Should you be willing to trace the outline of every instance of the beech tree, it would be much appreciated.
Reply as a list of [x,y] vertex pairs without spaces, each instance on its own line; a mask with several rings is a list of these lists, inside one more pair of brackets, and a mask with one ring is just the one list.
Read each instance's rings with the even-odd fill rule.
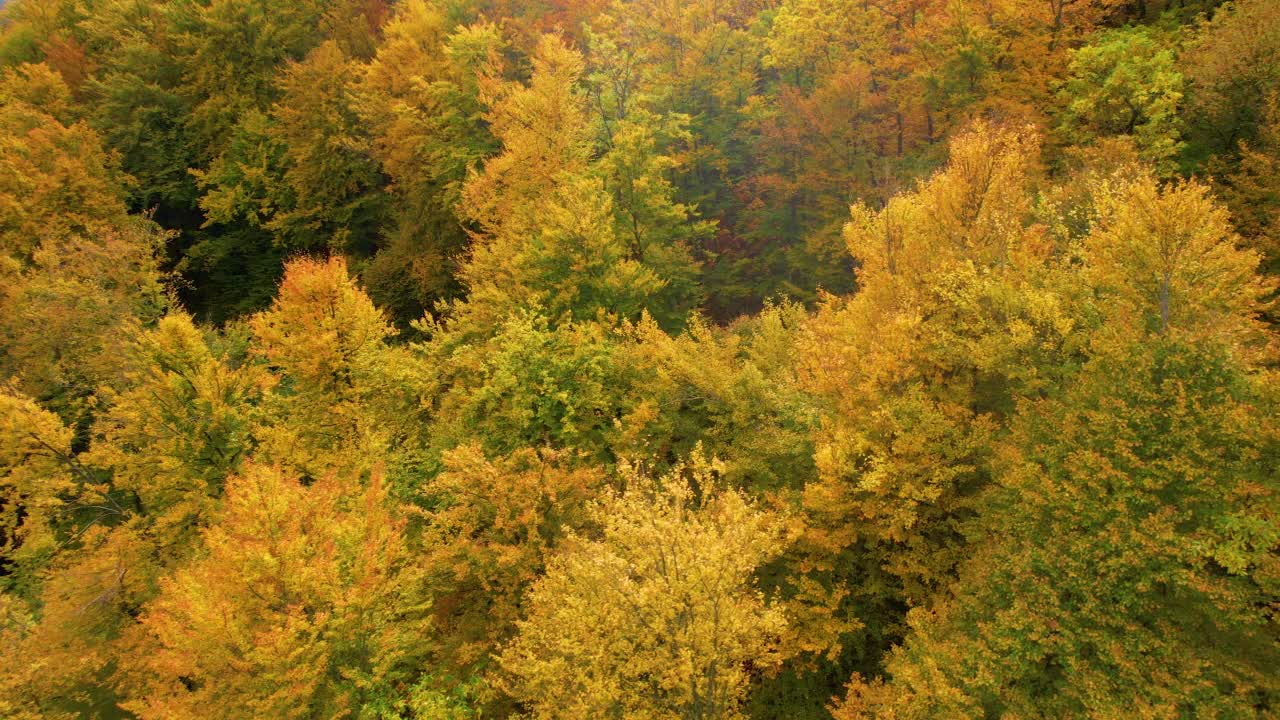
[[[1254,274],[1259,256],[1239,248],[1221,207],[1197,184],[1162,186],[1149,174],[1130,179],[1119,175],[1093,189],[1098,214],[1082,243],[1081,264],[1070,276],[1087,290],[1063,299],[1084,304],[1074,315],[1081,324],[1086,355],[1081,370],[1057,391],[1019,397],[1008,435],[995,441],[990,481],[976,496],[973,516],[962,524],[970,554],[958,564],[955,583],[906,615],[909,628],[901,645],[889,653],[883,678],[854,677],[837,717],[946,716],[985,713],[1118,716],[1136,711],[1155,718],[1190,713],[1245,716],[1270,703],[1277,689],[1264,669],[1274,662],[1265,597],[1274,583],[1269,505],[1276,488],[1266,467],[1275,451],[1270,371],[1260,364],[1268,342],[1257,317],[1270,288]],[[1207,636],[1231,636],[1229,658],[1204,643]]]
[[0,716],[19,718],[680,718],[1271,718],[1280,704],[1277,649],[1277,264],[1280,260],[1280,5],[1273,0],[550,0],[0,0],[0,656]]
[[1188,38],[1188,47],[1183,56],[1182,66],[1188,81],[1188,97],[1184,107],[1184,119],[1192,131],[1193,151],[1198,155],[1214,154],[1229,158],[1236,154],[1239,143],[1253,141],[1265,123],[1269,99],[1280,90],[1280,75],[1275,58],[1280,57],[1280,34],[1276,21],[1280,14],[1274,4],[1257,0],[1238,0],[1210,15],[1203,16]]
[[1184,79],[1176,67],[1174,51],[1158,33],[1144,27],[1110,32],[1095,44],[1078,49],[1073,53],[1070,78],[1062,90],[1065,96],[1064,128],[1074,142],[1087,142],[1094,137],[1120,134],[1133,136],[1143,158],[1153,163],[1164,174],[1171,174],[1178,154],[1183,148],[1180,109],[1184,93]]
[[949,592],[908,614],[911,633],[888,657],[886,682],[855,679],[836,717],[947,717],[982,713],[1173,717],[1189,714],[1252,717],[1276,698],[1274,627],[1263,600],[1275,589],[1274,479],[1267,468],[1276,450],[1269,376],[1242,368],[1223,346],[1208,346],[1159,336],[1111,351],[1092,362],[1074,389],[1059,401],[1028,402],[1019,418],[986,512],[999,526],[989,526]]
[[[670,189],[656,186],[647,198],[637,198],[635,180],[617,185],[624,206],[616,210],[606,182],[591,172],[592,129],[588,124],[585,99],[577,88],[583,72],[582,56],[552,35],[540,40],[529,85],[489,81],[490,125],[504,151],[485,163],[484,172],[472,175],[463,191],[462,210],[479,227],[472,255],[460,273],[469,295],[454,311],[464,322],[481,328],[492,327],[513,307],[537,307],[553,321],[594,319],[601,312],[632,319],[648,308],[668,322],[679,323],[690,308],[693,261],[670,226],[672,216],[679,220],[688,213],[681,207],[670,204]],[[614,167],[604,169],[617,183],[623,173],[645,171],[639,159],[614,154]],[[634,153],[652,152],[651,146],[618,151]],[[633,224],[629,239],[619,219]]]
[[455,25],[446,10],[433,3],[413,1],[400,4],[386,26],[376,54],[362,70],[354,106],[370,135],[368,148],[388,177],[395,221],[363,275],[372,297],[393,309],[402,321],[416,320],[438,300],[453,297],[458,291],[457,273],[466,253],[467,236],[457,207],[468,170],[494,151],[494,140],[484,124],[478,76],[506,46],[496,25],[480,22],[469,25]]
[[229,481],[221,519],[203,533],[203,550],[198,560],[162,581],[160,595],[142,617],[142,628],[157,648],[144,662],[149,678],[143,695],[126,706],[141,717],[169,718],[262,715],[277,717],[340,717],[395,703],[401,684],[414,679],[429,648],[429,598],[422,583],[422,570],[408,544],[402,519],[391,506],[378,472],[365,479],[328,476],[305,487],[275,467],[251,464]]
[[[367,470],[380,458],[387,459],[401,451],[412,454],[421,432],[418,401],[421,384],[412,354],[406,348],[389,346],[385,341],[396,333],[387,318],[349,276],[345,261],[335,257],[325,261],[302,259],[289,263],[273,306],[248,321],[254,341],[251,351],[274,372],[281,387],[263,402],[263,420],[257,423],[254,432],[264,456],[312,479],[336,472]],[[388,467],[392,484],[399,484],[399,466]]]
[[436,601],[436,619],[444,662],[461,673],[485,668],[500,644],[510,639],[527,604],[529,590],[539,579],[568,533],[589,526],[588,502],[599,495],[606,482],[603,471],[574,459],[569,451],[524,449],[490,460],[478,445],[463,445],[444,453],[444,469],[421,490],[429,504],[426,557]]
[[780,663],[779,639],[787,623],[780,609],[753,586],[752,573],[786,547],[787,532],[784,520],[754,507],[736,491],[716,489],[712,466],[701,462],[690,467],[687,480],[680,469],[654,482],[632,470],[626,489],[601,501],[596,513],[603,532],[598,540],[579,536],[555,559],[532,593],[529,619],[518,623],[519,634],[499,656],[511,691],[538,718],[584,718],[606,716],[737,718],[754,669],[766,672]]
[[952,142],[949,165],[914,192],[896,197],[879,213],[856,205],[845,236],[859,265],[860,292],[848,301],[829,300],[806,329],[801,352],[801,377],[829,410],[830,418],[819,432],[815,457],[820,478],[806,487],[806,505],[812,510],[813,540],[832,554],[850,548],[887,554],[871,562],[888,575],[865,611],[893,597],[914,604],[929,596],[965,552],[957,523],[974,512],[972,495],[989,480],[990,446],[1018,396],[1049,386],[1069,344],[1074,321],[1054,292],[1053,243],[1030,221],[1036,138],[1029,133],[980,127]]
[[6,149],[0,162],[0,320],[0,374],[17,380],[22,391],[48,404],[69,419],[81,419],[85,399],[99,384],[114,381],[112,355],[120,351],[130,330],[159,316],[167,302],[156,257],[165,236],[151,221],[127,215],[124,195],[130,179],[120,171],[116,158],[83,121],[67,126],[45,111],[64,114],[69,93],[61,78],[42,66],[24,66],[0,76],[0,141]]

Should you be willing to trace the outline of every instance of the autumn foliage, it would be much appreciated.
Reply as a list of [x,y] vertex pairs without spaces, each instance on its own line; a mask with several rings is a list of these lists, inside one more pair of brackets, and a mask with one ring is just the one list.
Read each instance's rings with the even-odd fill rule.
[[781,0],[766,2],[623,0],[10,0],[0,10],[0,718],[477,720],[491,718],[660,720],[1014,718],[1273,718],[1280,714],[1280,310],[1280,13],[1270,0]]

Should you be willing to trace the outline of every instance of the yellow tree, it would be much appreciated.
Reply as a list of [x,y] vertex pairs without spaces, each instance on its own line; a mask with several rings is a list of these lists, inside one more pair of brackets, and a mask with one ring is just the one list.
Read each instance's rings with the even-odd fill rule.
[[1272,605],[1277,587],[1276,483],[1271,469],[1277,446],[1272,375],[1252,373],[1220,345],[1157,336],[1127,343],[1094,360],[1061,397],[1027,403],[1017,419],[992,490],[985,500],[972,547],[953,585],[908,615],[910,633],[886,658],[884,677],[871,680],[855,677],[836,715],[839,720],[984,716],[1051,717],[1264,717],[1280,691],[1271,668],[1278,662]]
[[519,623],[519,636],[504,648],[499,659],[509,691],[537,718],[580,719],[606,717],[672,719],[689,717],[722,720],[741,717],[740,706],[756,674],[773,670],[780,664],[779,640],[787,625],[780,608],[755,588],[753,574],[782,551],[789,538],[784,519],[755,507],[736,491],[717,489],[712,465],[699,461],[687,470],[679,469],[655,482],[629,470],[626,490],[606,496],[595,508],[602,531],[598,540],[576,535],[531,592],[528,619]]
[[808,528],[796,568],[816,615],[806,646],[838,656],[876,658],[904,632],[902,608],[924,603],[948,582],[967,552],[962,523],[976,512],[975,497],[991,480],[992,441],[1003,434],[1018,398],[1050,389],[1073,364],[1075,317],[1057,292],[1063,271],[1049,228],[1035,222],[1038,142],[1032,132],[979,125],[952,141],[950,162],[939,173],[877,211],[858,205],[844,233],[858,265],[859,293],[847,300],[829,299],[802,330],[798,353],[800,378],[825,416],[815,436],[817,479],[804,487]]
[[639,0],[635,2],[613,2],[590,23],[601,52],[601,74],[625,81],[609,83],[614,87],[603,104],[607,116],[624,117],[634,108],[659,114],[682,113],[691,117],[690,129],[698,140],[685,152],[686,172],[682,178],[682,188],[698,203],[718,212],[728,199],[726,177],[734,160],[729,146],[743,118],[742,107],[755,89],[763,45],[750,29],[758,8],[750,3],[723,3],[707,0],[674,3],[667,0]]
[[8,478],[6,518],[22,517],[9,539],[21,542],[5,560],[9,574],[5,591],[25,603],[30,615],[21,628],[6,629],[13,648],[34,658],[31,664],[7,669],[3,681],[26,689],[4,695],[48,714],[87,705],[113,706],[119,678],[110,673],[132,667],[129,658],[147,650],[136,643],[136,615],[156,595],[158,578],[189,559],[198,542],[198,532],[216,511],[226,476],[235,471],[252,443],[249,433],[250,406],[261,397],[262,377],[255,369],[232,370],[183,314],[163,318],[155,329],[136,333],[115,358],[121,389],[101,388],[95,399],[96,415],[88,451],[72,451],[71,434],[29,402],[11,407],[5,416],[20,424],[6,429]]
[[753,494],[770,492],[797,493],[814,472],[812,437],[819,415],[800,386],[795,360],[799,328],[809,316],[799,303],[766,307],[760,315],[723,328],[696,318],[681,335],[670,335],[648,318],[630,328],[620,354],[624,365],[634,369],[631,381],[634,402],[628,404],[613,445],[619,455],[670,458],[686,456],[698,443],[721,462],[720,476],[727,484]]
[[493,137],[484,124],[478,76],[505,46],[497,25],[482,23],[458,28],[442,6],[420,0],[398,3],[394,17],[386,25],[375,57],[362,68],[354,105],[370,135],[370,151],[390,180],[395,222],[376,257],[361,274],[372,295],[381,305],[391,307],[399,316],[414,320],[437,300],[457,294],[456,274],[465,254],[467,236],[456,208],[468,169],[494,151]]
[[395,332],[384,315],[348,274],[346,263],[338,257],[325,260],[300,259],[289,263],[272,307],[248,320],[254,339],[252,353],[277,375],[281,388],[268,397],[255,433],[265,455],[310,477],[321,477],[338,468],[366,468],[391,447],[402,447],[419,432],[415,367],[408,350],[385,343]]
[[[1010,409],[1010,394],[1016,384],[1036,385],[1042,353],[1051,352],[1069,323],[1041,289],[1052,245],[1039,228],[1030,225],[1036,139],[1027,133],[981,127],[953,141],[948,167],[912,192],[896,197],[880,212],[856,205],[845,235],[858,264],[859,293],[847,302],[829,301],[811,322],[801,365],[802,378],[828,403],[833,416],[820,433],[817,451],[820,481],[808,489],[816,516],[834,513],[831,523],[819,522],[827,541],[842,543],[874,539],[899,549],[888,563],[908,584],[936,582],[954,558],[945,537],[955,530],[947,518],[964,512],[965,497],[983,477],[982,458],[995,420]],[[919,599],[926,588],[918,586],[909,593]]]
[[5,573],[0,588],[0,642],[9,657],[25,657],[25,663],[7,663],[0,671],[0,706],[8,717],[75,717],[76,709],[103,700],[102,676],[120,656],[111,644],[126,633],[156,574],[148,550],[131,528],[122,526],[130,509],[109,491],[105,476],[73,453],[71,428],[29,400],[7,390],[0,395],[0,501],[0,529],[5,539],[0,554]]
[[136,330],[159,317],[168,303],[156,257],[165,237],[153,223],[139,218],[129,218],[118,228],[104,228],[91,235],[75,234],[41,244],[26,269],[0,268],[0,372],[18,379],[21,388],[69,419],[85,413],[85,399],[98,386],[120,381],[118,359]]
[[326,3],[311,1],[246,4],[229,0],[214,0],[206,4],[165,6],[165,14],[176,39],[174,51],[179,55],[182,77],[178,91],[190,104],[190,112],[185,119],[197,142],[199,164],[203,166],[226,149],[237,124],[250,111],[265,110],[278,96],[273,74],[289,60],[299,60],[321,41],[319,26]]
[[1254,251],[1239,251],[1227,210],[1213,199],[1207,187],[1196,182],[1176,183],[1163,188],[1148,176],[1109,183],[1096,191],[1098,219],[1084,243],[1087,281],[1099,296],[1107,316],[1108,328],[1118,334],[1128,332],[1175,334],[1185,338],[1219,338],[1237,345],[1243,354],[1257,347],[1260,329],[1257,319],[1258,299],[1275,283],[1255,275],[1260,256]]
[[378,470],[366,478],[330,475],[305,486],[275,466],[248,464],[243,472],[228,482],[223,512],[203,534],[203,550],[196,560],[161,581],[159,597],[149,605],[141,620],[149,651],[141,660],[139,696],[125,706],[143,718],[339,718],[380,706],[391,708],[420,672],[429,649],[430,605],[419,560],[408,544],[404,519],[390,503]]
[[140,517],[134,522],[157,547],[157,557],[167,564],[187,559],[200,528],[207,524],[220,499],[226,479],[238,470],[255,445],[252,433],[255,408],[272,381],[258,366],[232,367],[225,353],[216,352],[186,314],[174,312],[159,321],[155,328],[138,334],[125,357],[131,367],[124,373],[123,390],[102,389],[96,398],[103,410],[95,422],[92,447],[81,458],[96,468],[110,468],[112,490],[125,496]]
[[511,637],[530,586],[543,574],[548,561],[569,531],[584,529],[590,521],[586,503],[598,495],[606,480],[599,468],[584,465],[568,451],[522,449],[490,461],[478,445],[462,445],[443,454],[444,470],[420,488],[427,507],[426,564],[430,569],[443,657],[451,666],[465,672],[488,662],[499,644]]
[[888,655],[883,678],[855,677],[835,714],[842,720],[878,717],[950,717],[987,714],[1027,717],[1254,717],[1277,699],[1274,600],[1278,582],[1274,459],[1280,439],[1275,422],[1275,377],[1260,351],[1270,339],[1257,326],[1265,286],[1252,274],[1258,256],[1238,249],[1225,214],[1208,199],[1201,185],[1161,187],[1150,177],[1123,183],[1101,202],[1109,208],[1085,240],[1079,280],[1088,326],[1088,359],[1069,383],[1044,396],[1024,397],[997,452],[993,481],[977,501],[978,514],[968,524],[969,551],[953,583],[907,615],[910,629],[903,643]]
[[241,115],[227,148],[204,170],[192,170],[204,195],[199,201],[207,219],[205,225],[242,223],[270,232],[272,243],[283,248],[330,249],[359,257],[372,254],[386,211],[383,177],[355,110],[355,86],[360,73],[359,64],[347,57],[336,41],[324,41],[302,60],[286,64],[276,80],[281,96],[269,111],[254,109]]
[[130,180],[119,170],[117,158],[104,147],[97,134],[84,122],[69,123],[70,92],[59,76],[44,65],[25,65],[0,71],[0,123],[5,151],[0,160],[0,252],[25,261],[45,239],[59,239],[73,233],[92,233],[125,219],[124,193]]
[[1225,211],[1195,182],[1162,186],[1151,173],[1125,169],[1091,182],[1092,216],[1052,291],[1075,324],[1075,350],[1054,381],[1020,394],[1002,432],[993,438],[987,479],[968,503],[972,513],[960,523],[966,549],[951,581],[908,611],[905,639],[886,656],[883,677],[854,677],[837,718],[995,716],[1106,717],[1252,717],[1280,691],[1268,669],[1276,662],[1271,602],[1277,588],[1274,459],[1276,448],[1274,374],[1266,365],[1275,339],[1264,332],[1258,317],[1271,286],[1254,275],[1259,256],[1239,247]]
[[[694,268],[691,256],[677,252],[683,240],[667,231],[657,236],[626,234],[625,223],[664,214],[623,199],[626,206],[619,214],[607,181],[592,171],[591,156],[595,135],[588,121],[586,99],[579,86],[583,72],[583,57],[556,36],[544,36],[532,57],[533,72],[528,85],[486,80],[487,118],[504,151],[485,163],[483,172],[472,174],[463,190],[461,210],[478,227],[471,256],[460,273],[470,295],[454,308],[463,329],[485,332],[497,327],[503,316],[517,308],[539,307],[553,322],[594,319],[602,312],[633,318],[649,307],[679,323],[691,302],[688,279]],[[642,163],[619,157],[620,169],[644,170]],[[651,144],[637,136],[637,154],[652,153]],[[662,203],[671,203],[669,187],[656,193]],[[604,167],[605,178],[619,175]],[[703,231],[691,226],[690,235]],[[685,209],[672,206],[680,216]]]
[[114,359],[137,324],[155,319],[167,303],[155,259],[165,237],[151,221],[127,215],[123,196],[129,181],[93,130],[82,122],[64,126],[55,116],[65,112],[68,92],[61,79],[42,66],[25,66],[0,73],[0,180],[0,373],[7,379],[16,377],[22,390],[69,418],[83,413],[83,400],[100,384],[116,380]]
[[1185,119],[1191,131],[1189,139],[1198,160],[1209,154],[1228,161],[1236,160],[1240,142],[1253,143],[1266,123],[1271,97],[1280,92],[1280,8],[1266,0],[1237,0],[1202,18],[1189,36],[1180,64],[1187,77],[1188,85]]
[[[0,422],[0,509],[0,559],[9,578],[33,580],[32,573],[17,566],[37,562],[56,542],[51,526],[56,517],[77,494],[78,468],[72,459],[71,448],[72,433],[59,419],[30,400],[6,388],[0,394],[0,405],[3,409]],[[7,586],[8,591],[30,592],[32,587],[22,587],[20,582]]]
[[[352,524],[357,513],[372,522],[401,523],[375,505],[384,503],[381,472],[367,492],[354,480],[335,489],[333,477],[356,478],[384,459],[393,462],[414,448],[403,433],[416,431],[416,394],[400,384],[406,355],[382,344],[390,330],[384,318],[355,287],[341,262],[305,261],[291,268],[276,306],[225,336],[202,333],[180,312],[160,320],[154,329],[135,333],[115,362],[116,385],[99,390],[90,449],[72,455],[69,434],[30,415],[22,424],[45,435],[35,456],[31,439],[13,436],[13,471],[5,501],[21,503],[20,548],[12,558],[15,582],[32,611],[5,630],[5,642],[38,660],[4,675],[5,700],[36,712],[54,713],[88,703],[108,706],[132,700],[144,714],[152,711],[143,698],[182,713],[187,698],[166,696],[179,679],[135,662],[164,646],[159,634],[136,620],[150,608],[169,609],[164,583],[208,559],[209,528],[250,521],[223,507],[229,476],[244,472],[245,457],[257,450],[266,462],[283,463],[292,478],[302,467],[314,488],[280,477],[258,497],[302,508],[313,488],[324,513],[324,535],[308,526],[293,549],[300,553],[348,552],[331,559],[336,574],[352,568],[352,542],[373,542],[373,555],[388,549],[379,536],[359,534]],[[386,702],[390,708],[405,699],[390,686],[413,679],[384,672],[358,648],[350,650],[364,676],[343,678],[365,694],[356,704]],[[371,598],[390,587],[374,567],[352,593]],[[358,638],[364,629],[332,629],[334,638]],[[266,525],[241,529],[249,537]],[[41,468],[38,479],[22,468]],[[352,610],[369,623],[375,616]],[[252,334],[253,348],[242,347]]]

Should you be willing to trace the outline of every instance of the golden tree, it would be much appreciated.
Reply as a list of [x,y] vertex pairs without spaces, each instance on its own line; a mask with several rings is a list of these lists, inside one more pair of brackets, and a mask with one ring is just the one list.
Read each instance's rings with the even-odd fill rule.
[[779,640],[787,625],[781,609],[755,588],[753,573],[785,548],[788,535],[783,519],[753,506],[737,491],[717,489],[712,465],[696,460],[685,477],[681,468],[655,482],[633,470],[627,473],[627,488],[602,500],[595,509],[603,532],[598,540],[577,536],[553,562],[532,593],[528,620],[518,623],[520,633],[499,656],[509,690],[538,718],[701,718],[719,720],[741,717],[740,705],[754,678],[780,664]]

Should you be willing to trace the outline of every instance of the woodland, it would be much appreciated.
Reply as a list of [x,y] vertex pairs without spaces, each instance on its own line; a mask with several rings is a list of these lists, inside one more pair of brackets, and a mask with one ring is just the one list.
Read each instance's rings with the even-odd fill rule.
[[9,0],[0,7],[0,719],[592,720],[1280,719],[1280,1],[1264,0]]

